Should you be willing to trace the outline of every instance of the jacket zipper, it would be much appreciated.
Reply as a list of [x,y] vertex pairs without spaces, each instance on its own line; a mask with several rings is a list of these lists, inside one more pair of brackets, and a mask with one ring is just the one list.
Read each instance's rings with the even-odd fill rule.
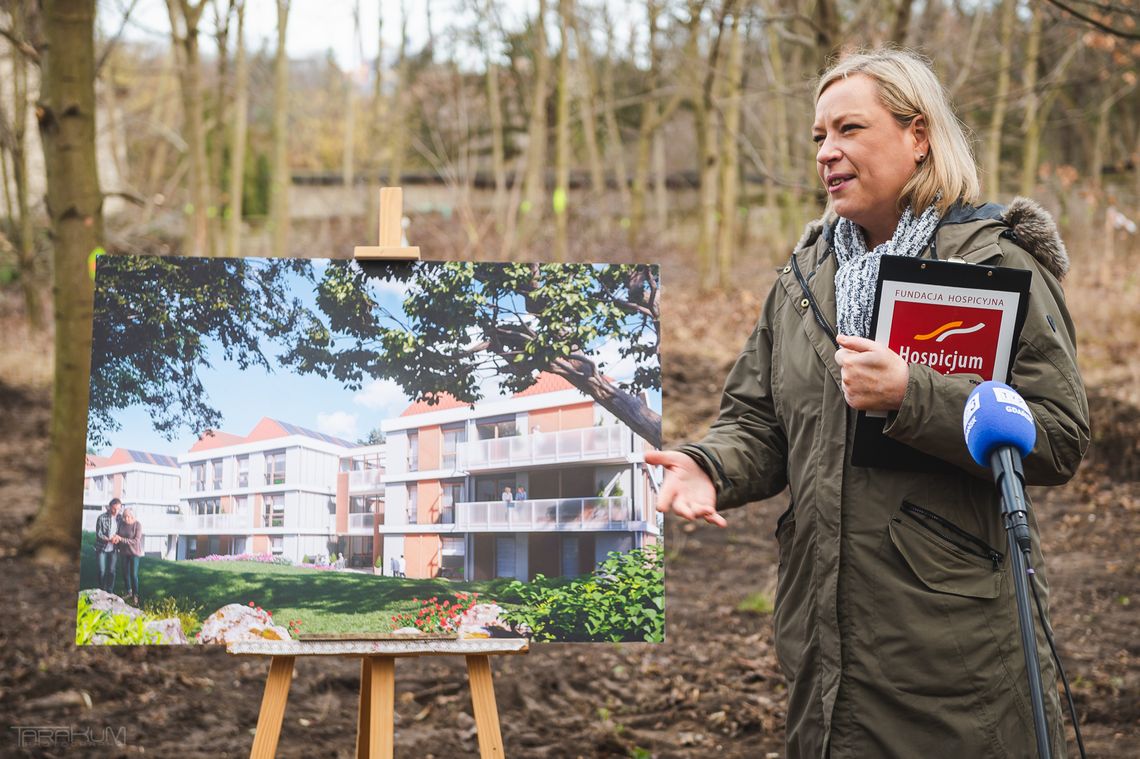
[[791,265],[795,276],[802,289],[805,298],[808,302],[813,313],[816,321],[826,333],[836,348],[840,347],[837,341],[835,329],[828,323],[802,274],[798,265],[797,257],[794,253],[791,258]]
[[[917,523],[962,550],[972,555],[987,559],[992,562],[994,571],[998,570],[1004,558],[1003,554],[990,546],[985,542],[937,514],[904,500],[901,510]],[[961,540],[957,540],[931,524],[931,522],[948,531]]]

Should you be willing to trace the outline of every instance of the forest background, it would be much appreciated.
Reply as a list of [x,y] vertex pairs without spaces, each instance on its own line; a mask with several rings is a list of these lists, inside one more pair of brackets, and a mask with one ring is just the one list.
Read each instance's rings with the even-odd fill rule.
[[[96,252],[347,257],[353,245],[374,243],[377,187],[404,186],[408,239],[432,259],[661,262],[663,285],[665,443],[698,436],[714,415],[720,384],[793,240],[823,206],[810,137],[813,77],[843,50],[891,41],[930,56],[974,140],[987,201],[1029,194],[1055,213],[1074,260],[1065,291],[1078,328],[1094,426],[1093,448],[1072,484],[1036,495],[1055,599],[1054,622],[1089,742],[1099,756],[1125,756],[1140,736],[1140,670],[1131,599],[1140,597],[1140,374],[1136,267],[1140,213],[1140,9],[1135,0],[925,0],[472,0],[330,4],[326,13],[353,24],[353,40],[384,40],[309,57],[290,56],[283,39],[306,0],[7,0],[0,2],[0,470],[0,546],[11,593],[5,599],[0,707],[8,725],[135,723],[137,705],[122,697],[125,670],[155,729],[130,733],[131,745],[164,752],[193,739],[203,752],[242,753],[252,726],[263,666],[205,652],[191,660],[158,651],[78,652],[70,647],[82,481],[92,288],[88,261]],[[775,563],[771,531],[783,497],[734,513],[732,530],[714,532],[669,522],[669,644],[625,647],[585,660],[572,647],[539,652],[502,669],[539,674],[499,694],[508,746],[526,755],[704,756],[716,745],[728,756],[781,751],[784,691],[770,645]],[[420,755],[455,756],[474,745],[460,671],[441,662],[399,679],[402,743]],[[352,668],[302,668],[282,747],[340,735],[347,755],[355,689]],[[271,35],[245,27],[265,7],[277,20]]]

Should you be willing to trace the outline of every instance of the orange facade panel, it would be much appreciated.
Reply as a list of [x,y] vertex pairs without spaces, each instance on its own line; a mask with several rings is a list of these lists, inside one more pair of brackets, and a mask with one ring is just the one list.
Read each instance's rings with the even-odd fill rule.
[[438,535],[407,535],[404,540],[404,556],[406,564],[406,573],[409,578],[427,579],[437,577],[441,568],[442,554],[442,541]]
[[564,430],[591,427],[594,423],[594,405],[591,401],[583,403],[547,409],[536,410],[528,413],[528,426],[530,431],[536,431],[546,433]]

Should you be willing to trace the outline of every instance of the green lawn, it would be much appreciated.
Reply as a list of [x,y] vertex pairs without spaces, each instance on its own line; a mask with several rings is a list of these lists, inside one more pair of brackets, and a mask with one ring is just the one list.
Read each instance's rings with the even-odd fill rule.
[[[254,604],[270,611],[279,625],[286,626],[290,620],[300,619],[302,633],[367,632],[384,632],[392,629],[392,616],[421,608],[413,600],[437,596],[439,600],[452,599],[457,592],[478,592],[483,600],[493,600],[508,608],[514,606],[500,600],[496,594],[510,581],[503,579],[480,582],[458,582],[443,580],[414,580],[250,562],[218,562],[172,561],[143,557],[139,572],[143,605],[166,598],[177,598],[179,607],[201,606],[201,619],[229,603]],[[84,532],[80,582],[80,589],[99,587],[93,533]],[[116,579],[118,592],[126,592],[121,571]]]

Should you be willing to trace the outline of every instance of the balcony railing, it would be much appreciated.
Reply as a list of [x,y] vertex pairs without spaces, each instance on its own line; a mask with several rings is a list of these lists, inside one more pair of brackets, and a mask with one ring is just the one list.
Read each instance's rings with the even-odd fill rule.
[[365,491],[382,492],[384,489],[383,480],[383,471],[379,469],[367,469],[365,470],[350,471],[348,480],[350,492],[360,492]]
[[248,512],[190,515],[185,522],[187,531],[202,530],[207,531],[211,530],[228,529],[248,531],[251,527],[251,518]]
[[463,443],[458,448],[458,467],[468,470],[483,468],[520,466],[533,464],[570,462],[622,457],[632,452],[632,443],[629,429],[621,425],[591,427],[548,433],[538,433]]
[[634,520],[631,498],[622,496],[605,498],[561,498],[518,501],[507,504],[501,501],[474,502],[460,503],[456,505],[456,525],[461,528],[505,528],[523,530],[562,529],[594,529],[623,524]]
[[348,525],[349,529],[372,529],[375,515],[372,513],[350,513],[348,516]]

